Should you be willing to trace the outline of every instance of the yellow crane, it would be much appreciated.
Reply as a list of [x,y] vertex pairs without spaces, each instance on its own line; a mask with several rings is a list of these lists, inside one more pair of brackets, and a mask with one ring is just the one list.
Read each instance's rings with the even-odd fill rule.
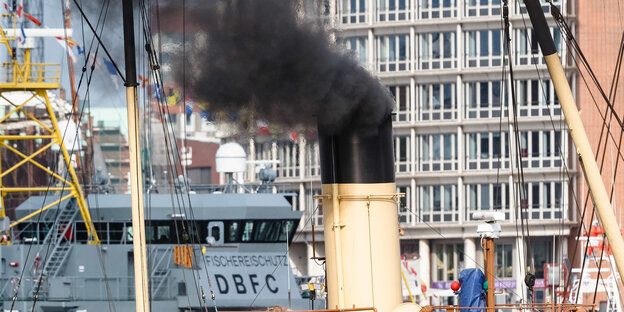
[[[22,222],[31,218],[64,201],[74,199],[85,223],[90,244],[99,244],[99,239],[94,227],[83,192],[66,146],[67,139],[59,127],[57,116],[52,106],[48,91],[60,88],[60,64],[36,63],[31,62],[31,52],[34,46],[34,37],[54,37],[67,38],[72,32],[66,29],[19,29],[16,25],[17,21],[16,13],[2,15],[12,20],[13,29],[5,30],[0,24],[0,43],[7,48],[9,60],[0,63],[0,101],[5,102],[7,107],[0,119],[0,148],[16,155],[22,159],[4,169],[0,163],[0,217],[6,217],[5,197],[10,193],[22,192],[26,193],[51,191],[61,193],[60,198],[32,213],[10,223],[10,227],[14,227]],[[18,168],[29,163],[42,170],[55,182],[45,186],[33,186],[29,185],[5,187],[2,180],[11,174],[15,174]],[[58,146],[67,174],[63,176],[36,161],[35,157],[49,150],[54,146]],[[21,140],[32,140],[38,142],[48,142],[29,155],[15,148],[12,143]],[[7,126],[16,122],[23,122],[35,128],[34,134],[11,131],[16,126]],[[23,50],[21,57],[16,53],[17,49]],[[18,38],[19,33],[26,34],[25,38]],[[36,110],[29,110],[28,107],[36,107]]]

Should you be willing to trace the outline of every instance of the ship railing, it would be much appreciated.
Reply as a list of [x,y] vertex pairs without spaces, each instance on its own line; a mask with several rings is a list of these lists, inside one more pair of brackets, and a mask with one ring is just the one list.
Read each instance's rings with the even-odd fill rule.
[[[367,311],[377,312],[378,310],[374,307],[351,308],[337,309],[310,310],[290,310],[283,307],[275,306],[277,307],[272,307],[265,310],[258,310],[244,311],[247,312],[284,312],[288,311],[307,312],[336,312]],[[229,311],[219,310],[222,312],[244,312],[242,311]]]
[[449,305],[441,306],[424,306],[420,312],[460,312],[468,310],[470,311],[495,312],[501,311],[510,312],[519,312],[523,311],[540,312],[562,312],[566,311],[573,312],[584,312],[595,311],[595,304],[577,304],[567,303],[563,304],[559,303],[550,303],[536,303],[514,304],[497,304],[493,307],[488,308],[484,307],[462,307]]
[[[40,299],[54,301],[123,301],[135,299],[134,284],[134,277],[128,277],[108,276],[106,279],[101,276],[87,276],[83,277],[77,276],[63,276],[62,278],[52,279],[44,279],[41,285],[41,289],[38,295]],[[23,278],[18,287],[19,276],[11,278],[0,278],[0,284],[2,284],[0,291],[0,299],[5,300],[12,300],[17,290],[17,301],[32,301],[33,294],[20,289],[33,289],[36,285],[37,279],[31,278]],[[171,300],[175,299],[178,293],[177,283],[171,279],[168,279],[159,294],[154,294],[152,299],[159,300]]]
[[55,89],[60,87],[60,64],[44,63],[25,63],[5,62],[0,64],[0,88],[19,88],[23,89],[32,88]]
[[[188,189],[191,193],[202,194],[227,193],[288,193],[288,184],[259,184],[254,184],[189,184]],[[83,188],[89,193],[124,193],[127,188],[127,184],[123,184],[111,184],[110,187],[104,188],[102,186],[94,185],[83,185]],[[151,193],[159,193],[166,194],[182,192],[183,193],[187,191],[186,187],[175,185],[144,185],[145,191]],[[101,190],[108,190],[104,192]]]

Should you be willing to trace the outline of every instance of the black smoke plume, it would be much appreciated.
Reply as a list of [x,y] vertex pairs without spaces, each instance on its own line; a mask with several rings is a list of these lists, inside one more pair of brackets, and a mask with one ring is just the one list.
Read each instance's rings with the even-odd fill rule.
[[192,27],[206,33],[204,43],[186,48],[184,64],[174,66],[178,84],[184,81],[190,94],[210,111],[251,111],[254,118],[289,126],[316,126],[317,120],[324,131],[332,133],[348,127],[366,129],[370,126],[379,124],[392,111],[393,101],[387,90],[350,56],[332,44],[327,33],[317,20],[303,18],[295,5],[298,1],[282,0],[215,0],[210,5],[209,14],[188,14]]

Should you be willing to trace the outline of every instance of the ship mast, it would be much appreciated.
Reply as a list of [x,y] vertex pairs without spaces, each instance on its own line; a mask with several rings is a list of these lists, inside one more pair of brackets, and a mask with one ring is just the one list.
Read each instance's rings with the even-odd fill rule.
[[126,79],[125,83],[126,89],[128,124],[128,133],[130,168],[131,200],[133,236],[135,291],[136,311],[141,312],[149,312],[149,302],[146,257],[145,234],[145,224],[143,198],[143,191],[141,167],[139,131],[137,95],[137,83],[134,34],[133,5],[133,0],[123,0],[123,8],[124,50],[125,57]]
[[621,235],[613,210],[590,144],[585,131],[570,88],[547,23],[539,0],[524,0],[528,12],[557,95],[569,129],[570,134],[576,147],[579,160],[593,201],[596,207],[611,248],[622,282],[624,282],[624,240]]

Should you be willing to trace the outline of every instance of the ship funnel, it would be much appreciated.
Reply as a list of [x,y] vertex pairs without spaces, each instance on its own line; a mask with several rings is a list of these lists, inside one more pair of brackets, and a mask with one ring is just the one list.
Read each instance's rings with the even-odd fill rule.
[[374,307],[379,311],[392,311],[402,303],[400,268],[400,254],[398,228],[397,198],[394,171],[391,116],[388,116],[377,128],[364,132],[352,129],[346,129],[339,133],[331,133],[319,128],[319,135],[324,216],[325,253],[326,251],[328,301],[330,309]]

